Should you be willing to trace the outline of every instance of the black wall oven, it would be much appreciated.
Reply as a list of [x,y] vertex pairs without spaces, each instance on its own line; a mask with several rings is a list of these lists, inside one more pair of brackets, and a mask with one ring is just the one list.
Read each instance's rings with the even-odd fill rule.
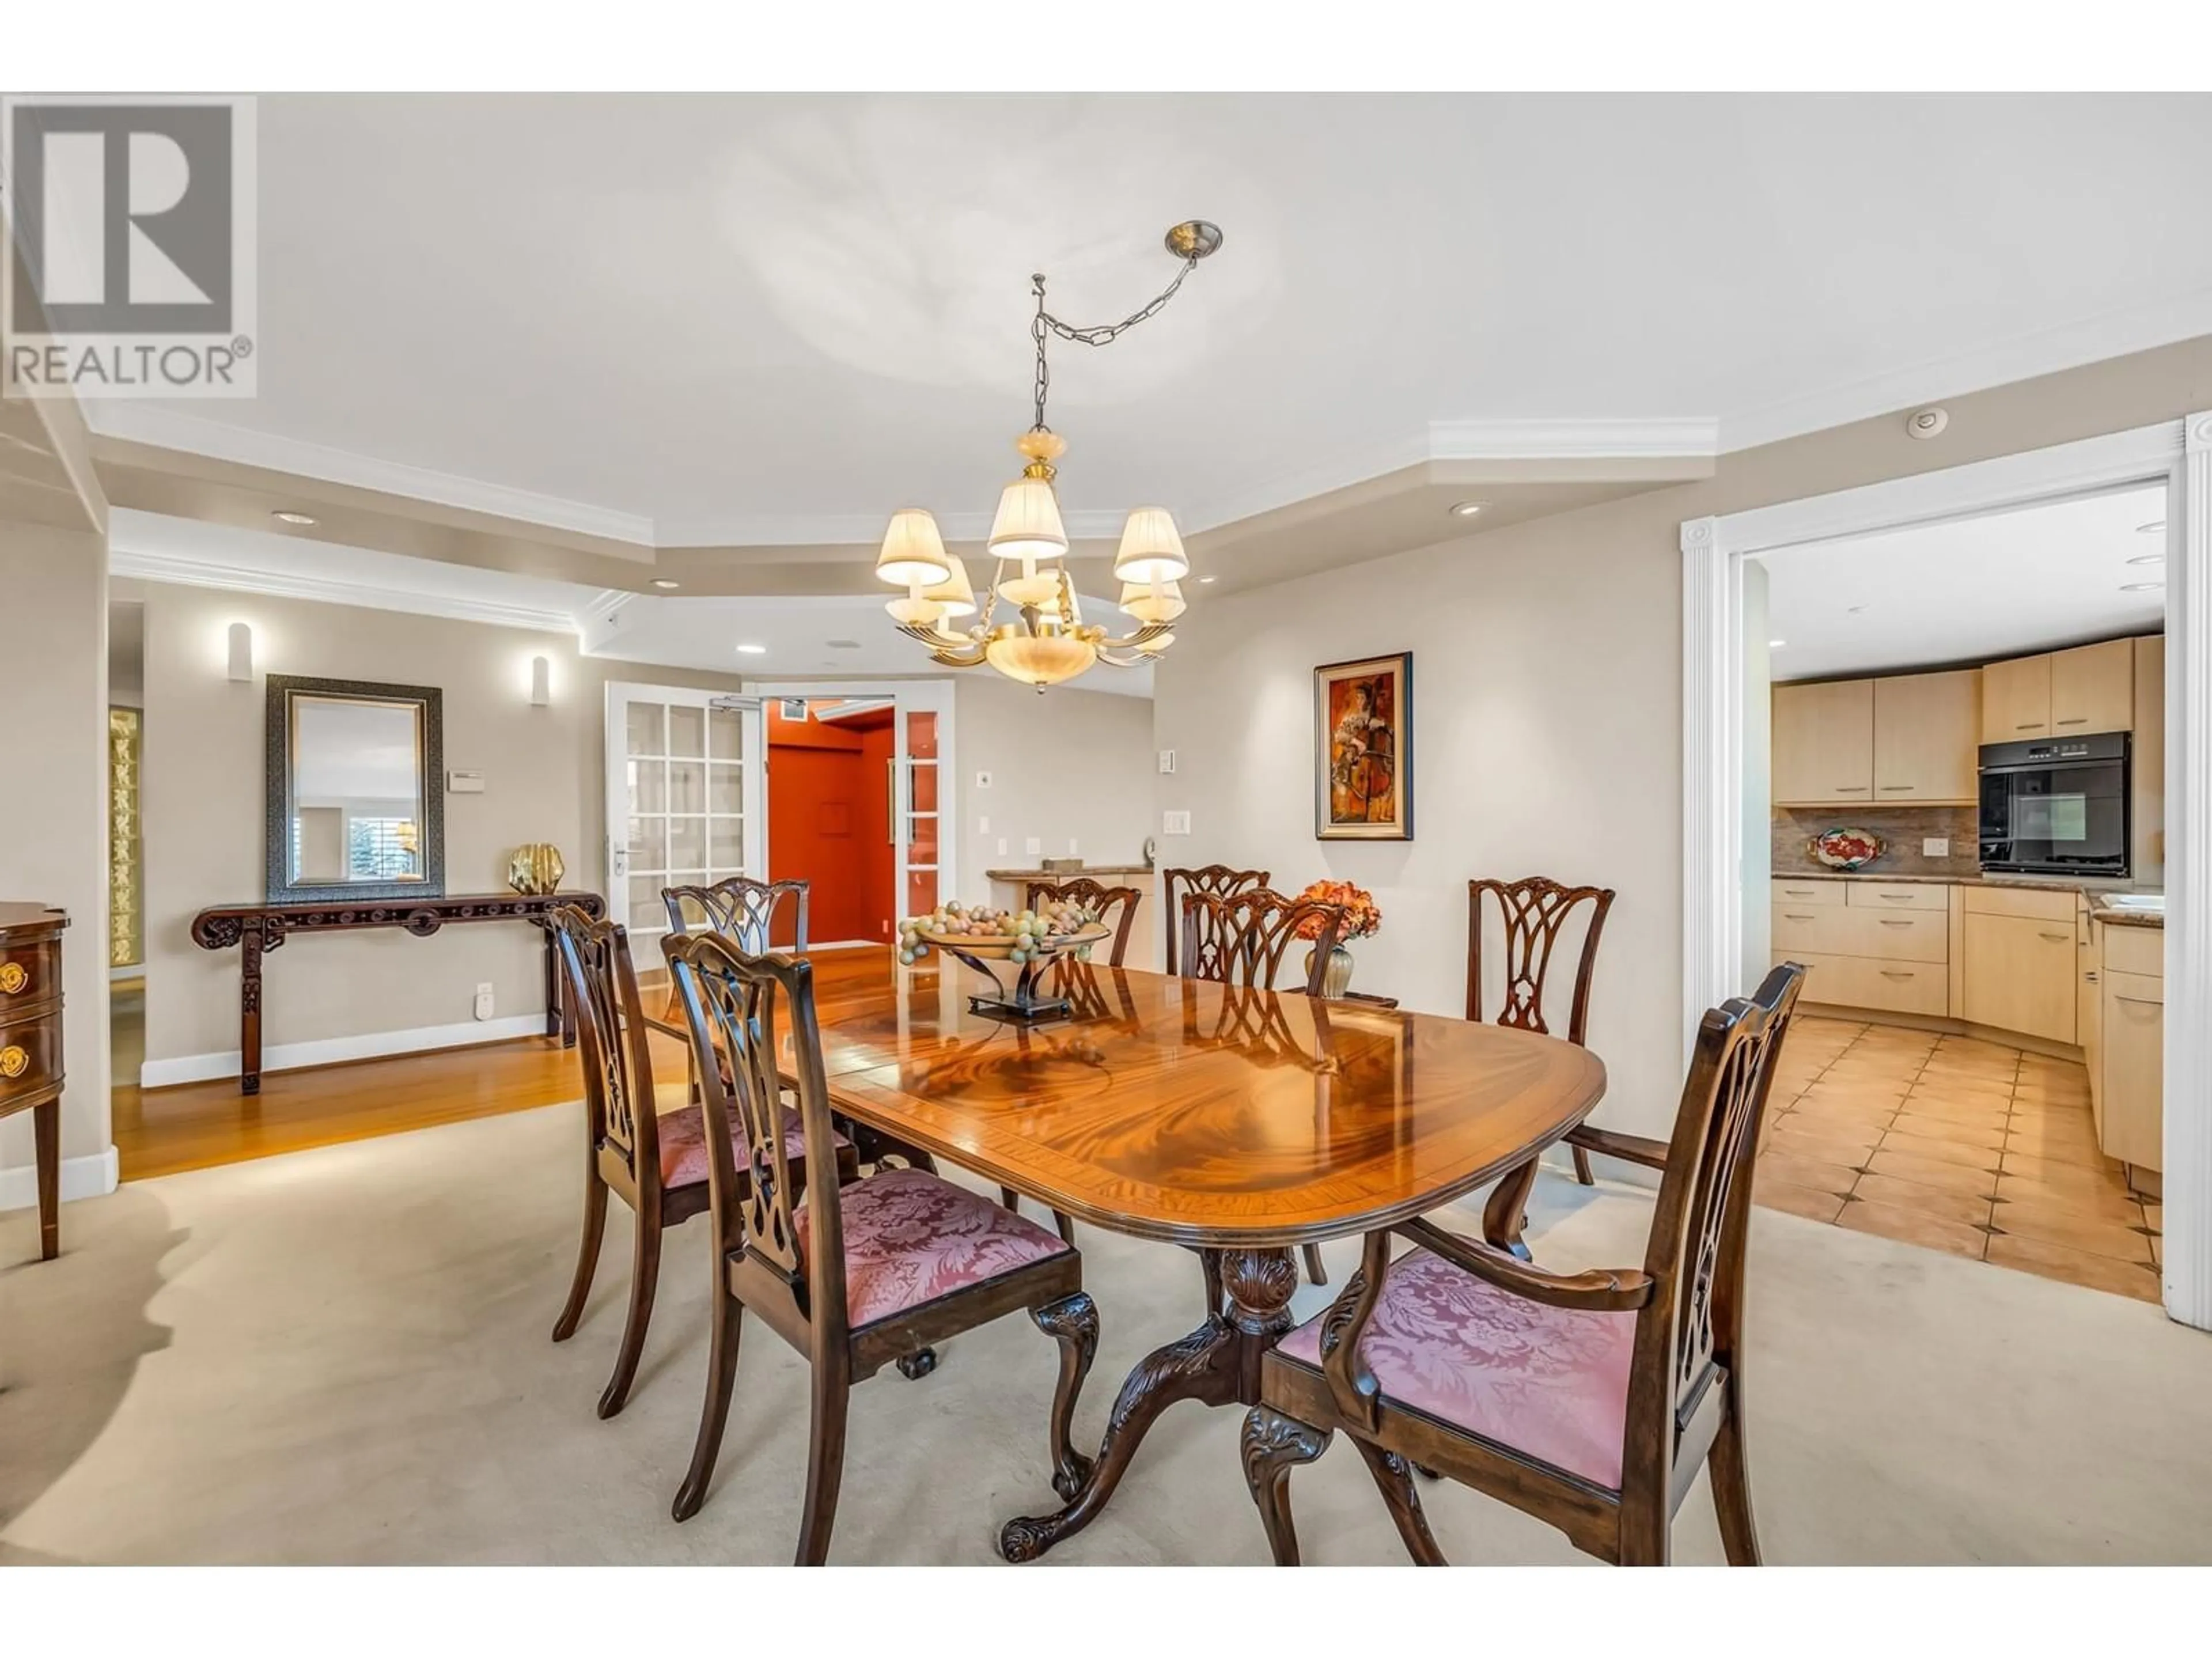
[[2130,876],[2130,739],[2125,732],[1983,746],[1980,751],[1980,864],[1985,871],[2095,876],[2124,879]]

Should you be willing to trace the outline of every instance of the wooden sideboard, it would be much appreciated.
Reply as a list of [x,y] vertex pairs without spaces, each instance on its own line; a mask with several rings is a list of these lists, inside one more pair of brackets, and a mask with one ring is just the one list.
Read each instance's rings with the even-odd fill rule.
[[65,913],[38,904],[0,902],[0,1120],[26,1109],[33,1113],[41,1260],[51,1260],[58,1254],[59,1102],[64,1087],[63,955],[61,935],[69,921]]
[[605,915],[605,899],[594,892],[562,892],[549,895],[500,894],[344,903],[276,903],[211,908],[198,914],[190,930],[195,944],[207,950],[241,950],[240,1093],[258,1096],[261,1087],[263,973],[264,957],[295,934],[395,927],[417,937],[428,937],[448,924],[521,921],[544,931],[547,1036],[561,1036],[566,1047],[576,1042],[574,1018],[564,1018],[561,970],[546,917],[554,908],[573,905],[596,919]]

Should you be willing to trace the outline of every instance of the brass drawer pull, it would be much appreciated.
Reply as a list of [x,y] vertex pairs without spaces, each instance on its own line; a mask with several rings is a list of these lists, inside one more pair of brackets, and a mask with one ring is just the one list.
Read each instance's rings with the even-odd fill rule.
[[29,975],[21,963],[11,961],[0,964],[0,994],[14,994],[21,991],[29,981]]
[[28,1066],[29,1058],[25,1049],[16,1045],[11,1044],[0,1050],[0,1078],[12,1079],[21,1076]]

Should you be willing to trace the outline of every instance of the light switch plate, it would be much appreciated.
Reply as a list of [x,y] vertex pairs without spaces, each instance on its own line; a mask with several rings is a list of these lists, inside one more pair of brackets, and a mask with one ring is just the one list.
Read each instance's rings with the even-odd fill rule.
[[1948,837],[1924,837],[1922,845],[1923,856],[1930,858],[1948,858],[1950,854],[1950,842]]
[[1067,854],[1072,856],[1078,855],[1079,852],[1077,838],[1071,837],[1068,841],[1066,849]]
[[471,770],[449,770],[447,774],[447,787],[450,793],[481,793],[486,789],[482,772]]
[[1000,856],[1008,855],[1009,851],[1009,842],[1006,837],[999,837],[996,842],[996,854]]
[[1191,834],[1191,814],[1187,811],[1169,811],[1163,813],[1163,834],[1171,836],[1186,836]]
[[1163,775],[1173,775],[1176,769],[1176,751],[1171,749],[1163,749],[1158,751],[1158,772]]
[[1042,842],[1041,838],[1033,836],[1025,839],[1024,845],[1025,855],[1041,855],[1042,852]]
[[982,816],[978,818],[978,834],[988,834],[990,828],[990,822],[988,816]]

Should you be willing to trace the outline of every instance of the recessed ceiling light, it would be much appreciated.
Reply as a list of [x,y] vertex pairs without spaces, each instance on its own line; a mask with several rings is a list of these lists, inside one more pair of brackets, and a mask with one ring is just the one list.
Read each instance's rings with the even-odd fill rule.
[[2130,558],[2126,562],[2132,566],[2142,566],[2162,564],[2166,556],[2162,553],[2151,553]]
[[1454,515],[1462,517],[1472,517],[1480,514],[1488,503],[1478,501],[1468,501],[1455,503],[1450,510]]
[[2125,592],[2136,592],[2163,590],[2166,584],[2161,581],[2146,581],[2122,585],[2119,591]]
[[1847,614],[1856,615],[1864,613],[1869,607],[1865,605],[1856,605],[1847,608]]
[[1199,577],[1197,580],[1201,585],[1209,585],[1214,583],[1218,579],[1216,575],[1208,574]]
[[740,643],[735,647],[737,652],[741,654],[755,655],[766,653],[768,648],[765,645],[756,643]]
[[2166,521],[2162,519],[2139,525],[2136,528],[2137,533],[2148,534],[2163,532],[2166,527]]
[[278,521],[290,526],[311,526],[319,522],[313,516],[300,512],[287,510],[278,510],[270,515]]
[[651,586],[658,589],[665,590],[676,590],[681,586],[676,580],[665,578],[651,579]]
[[1778,649],[1786,647],[1787,641],[1780,639],[1775,639],[1769,641],[1769,649]]

